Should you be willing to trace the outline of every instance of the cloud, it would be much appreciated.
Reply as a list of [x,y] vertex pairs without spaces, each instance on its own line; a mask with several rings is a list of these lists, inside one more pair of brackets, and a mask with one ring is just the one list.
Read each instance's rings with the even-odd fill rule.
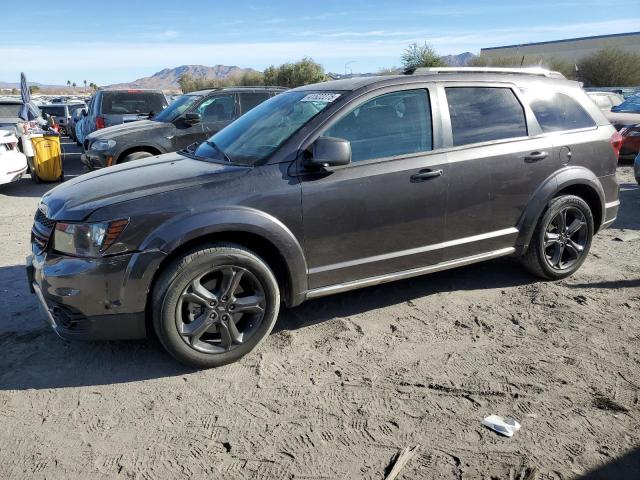
[[174,30],[167,30],[163,32],[158,36],[158,37],[162,39],[173,39],[178,37],[180,33]]

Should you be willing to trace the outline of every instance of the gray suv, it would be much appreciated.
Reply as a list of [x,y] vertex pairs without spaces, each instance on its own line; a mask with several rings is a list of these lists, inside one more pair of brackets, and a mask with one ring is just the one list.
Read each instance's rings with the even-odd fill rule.
[[111,126],[146,119],[161,112],[167,105],[166,98],[161,90],[140,90],[134,89],[122,90],[114,89],[112,90],[99,90],[92,96],[89,105],[82,118],[76,127],[76,135],[79,142],[83,145],[89,133]]
[[205,140],[259,104],[286,89],[279,87],[234,87],[194,92],[180,96],[163,111],[151,119],[107,128],[94,132],[88,136],[85,142],[86,152],[81,158],[84,164],[91,169],[101,168],[138,159],[180,150],[191,144]]
[[173,357],[193,366],[210,367],[232,362],[256,348],[274,326],[282,302],[291,308],[306,300],[510,255],[520,258],[528,270],[546,280],[557,280],[573,274],[586,259],[595,233],[614,222],[619,206],[616,167],[621,137],[577,83],[539,73],[462,71],[340,80],[301,87],[280,94],[264,102],[192,150],[140,160],[74,178],[43,195],[32,229],[32,254],[27,265],[27,275],[47,319],[58,334],[66,338],[101,339],[140,338],[153,331]]

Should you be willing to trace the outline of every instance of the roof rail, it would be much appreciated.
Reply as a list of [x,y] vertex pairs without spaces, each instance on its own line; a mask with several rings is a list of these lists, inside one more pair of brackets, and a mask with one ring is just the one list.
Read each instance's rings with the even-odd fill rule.
[[427,74],[450,73],[502,73],[517,74],[542,76],[552,78],[567,79],[562,73],[538,67],[509,68],[497,67],[422,67],[416,69],[414,74]]

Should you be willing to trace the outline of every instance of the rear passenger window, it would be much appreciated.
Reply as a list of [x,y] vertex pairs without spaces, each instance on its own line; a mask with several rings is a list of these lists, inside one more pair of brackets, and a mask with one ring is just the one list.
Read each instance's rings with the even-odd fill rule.
[[352,162],[417,153],[432,150],[432,126],[429,96],[427,90],[407,90],[379,96],[359,106],[327,130],[323,135],[345,139],[351,142]]
[[239,93],[240,101],[241,115],[247,112],[269,98],[269,94],[266,92],[262,93]]
[[450,87],[445,89],[449,108],[454,146],[458,146],[489,141],[527,136],[527,130],[524,111],[522,106],[511,89],[505,88],[483,87]]
[[581,105],[568,95],[560,93],[549,95],[542,92],[526,91],[525,94],[529,100],[530,105],[544,133],[594,127],[596,124],[589,114],[585,111]]

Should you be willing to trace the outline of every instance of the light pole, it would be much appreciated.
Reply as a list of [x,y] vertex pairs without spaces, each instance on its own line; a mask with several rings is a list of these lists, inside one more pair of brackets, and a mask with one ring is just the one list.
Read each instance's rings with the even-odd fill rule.
[[[351,63],[356,63],[356,61],[349,61],[345,63],[344,67],[344,71],[345,77],[347,74],[347,69],[348,65],[353,64]],[[352,69],[351,72],[352,74]]]

